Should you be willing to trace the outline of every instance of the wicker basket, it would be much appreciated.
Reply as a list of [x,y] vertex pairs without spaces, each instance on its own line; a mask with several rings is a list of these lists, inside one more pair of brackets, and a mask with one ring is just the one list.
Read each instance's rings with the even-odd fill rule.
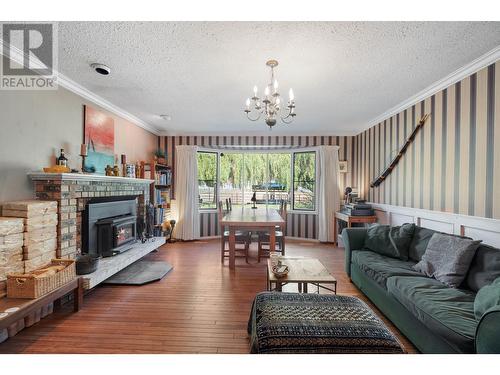
[[7,296],[10,298],[29,298],[31,299],[38,298],[60,287],[74,279],[76,277],[75,262],[74,260],[66,259],[53,259],[50,264],[44,267],[53,266],[65,266],[65,268],[51,275],[43,277],[38,277],[34,274],[14,275],[7,275]]

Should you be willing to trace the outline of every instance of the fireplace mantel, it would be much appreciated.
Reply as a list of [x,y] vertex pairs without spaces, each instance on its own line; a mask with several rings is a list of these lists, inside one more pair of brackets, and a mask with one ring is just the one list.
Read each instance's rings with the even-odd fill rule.
[[154,180],[148,179],[143,179],[123,177],[109,176],[94,174],[72,173],[56,173],[34,172],[29,172],[28,175],[33,181],[87,181],[106,182],[134,184],[145,184],[149,185],[154,182]]

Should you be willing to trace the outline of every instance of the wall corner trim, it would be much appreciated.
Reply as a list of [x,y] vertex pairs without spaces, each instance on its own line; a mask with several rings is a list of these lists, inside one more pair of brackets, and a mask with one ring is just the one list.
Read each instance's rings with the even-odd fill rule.
[[360,132],[360,133],[385,120],[401,112],[415,104],[435,94],[440,91],[480,70],[497,61],[500,60],[500,45],[493,49],[441,79],[435,82],[413,96],[407,99],[368,122],[364,130]]
[[[58,85],[91,102],[138,126],[156,135],[160,135],[160,131],[154,127],[137,117],[127,111],[96,94],[59,72],[57,71],[57,79]],[[18,64],[22,64],[24,59],[24,54],[21,50],[14,46],[10,46],[10,59]],[[1,48],[0,52],[4,55],[4,41],[0,39],[0,44]]]

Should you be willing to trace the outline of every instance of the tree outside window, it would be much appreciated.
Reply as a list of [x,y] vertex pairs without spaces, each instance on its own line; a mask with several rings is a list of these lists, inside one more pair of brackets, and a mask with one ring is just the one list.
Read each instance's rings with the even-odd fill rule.
[[[218,199],[225,203],[226,199],[231,198],[233,207],[252,206],[252,198],[255,194],[257,206],[278,208],[281,201],[285,200],[292,204],[292,208],[296,210],[315,210],[315,199],[316,155],[315,151],[307,152],[269,153],[247,152],[228,152],[221,153],[218,161],[216,152],[200,152],[198,154],[198,167],[199,199],[200,209],[216,209]],[[219,161],[219,168],[216,167]]]
[[217,208],[217,153],[213,152],[198,152],[197,158],[198,164],[198,168],[199,208],[202,209],[213,209]]
[[294,153],[293,162],[294,185],[293,190],[293,210],[308,210],[315,211],[316,181],[316,152],[298,152]]

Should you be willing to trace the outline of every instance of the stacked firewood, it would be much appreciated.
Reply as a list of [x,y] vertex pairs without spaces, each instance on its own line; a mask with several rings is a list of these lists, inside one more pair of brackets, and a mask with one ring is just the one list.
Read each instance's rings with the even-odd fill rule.
[[56,257],[57,241],[57,225],[58,221],[57,212],[57,201],[50,201],[30,200],[28,201],[21,201],[11,202],[3,204],[2,216],[7,217],[13,217],[22,218],[24,223],[23,248],[24,272],[28,273],[49,263],[52,259]]
[[24,273],[23,251],[23,239],[24,223],[22,218],[0,217],[0,298],[6,296],[6,284],[7,274],[20,274]]

